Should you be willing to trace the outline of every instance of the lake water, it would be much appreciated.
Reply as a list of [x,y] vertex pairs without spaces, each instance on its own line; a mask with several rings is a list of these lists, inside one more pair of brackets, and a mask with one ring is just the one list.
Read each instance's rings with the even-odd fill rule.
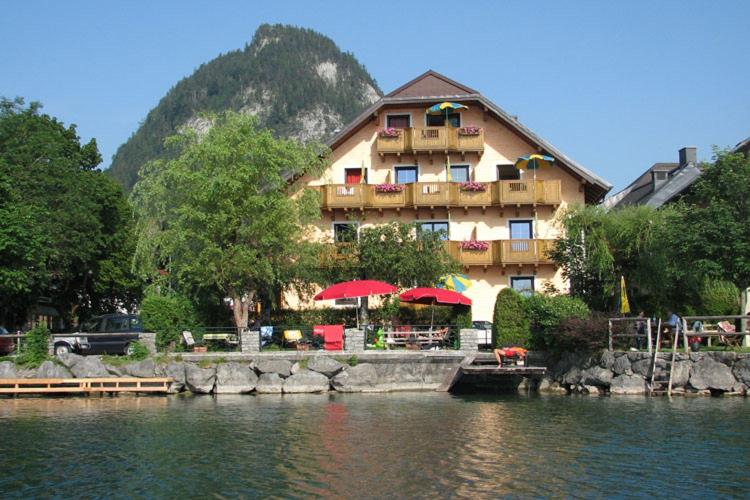
[[737,498],[750,496],[750,400],[741,398],[667,398],[532,396],[456,396],[434,393],[399,393],[367,395],[333,395],[76,398],[0,400],[0,493],[2,497],[175,498],[327,497],[332,498],[387,497],[433,498],[438,497],[606,497]]

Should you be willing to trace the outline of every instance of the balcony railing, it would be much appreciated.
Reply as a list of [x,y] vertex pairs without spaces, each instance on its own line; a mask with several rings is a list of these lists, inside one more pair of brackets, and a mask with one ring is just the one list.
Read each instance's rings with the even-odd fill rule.
[[446,249],[451,256],[464,266],[480,266],[522,264],[536,265],[553,263],[548,254],[555,240],[531,239],[533,240],[503,240],[487,241],[489,247],[485,250],[476,250],[462,249],[460,241],[445,241]]
[[459,152],[484,152],[484,131],[480,128],[477,134],[471,135],[460,134],[460,129],[445,126],[437,127],[418,127],[403,129],[397,137],[385,137],[378,134],[376,147],[379,154],[393,154],[448,151]]
[[378,192],[375,185],[362,184],[342,185],[326,185],[321,187],[322,197],[322,208],[327,209],[343,208],[348,209],[370,209],[424,207],[483,207],[513,205],[551,205],[556,206],[561,203],[561,184],[559,180],[515,181],[482,182],[485,191],[468,191],[461,187],[461,183],[443,182],[421,182],[405,185],[401,192]]

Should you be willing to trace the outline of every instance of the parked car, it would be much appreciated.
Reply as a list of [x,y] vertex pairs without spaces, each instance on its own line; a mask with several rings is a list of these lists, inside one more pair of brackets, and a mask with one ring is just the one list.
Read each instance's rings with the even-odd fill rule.
[[[55,337],[54,350],[55,354],[74,352],[80,354],[131,354],[131,344],[139,339],[139,334],[142,330],[139,316],[128,314],[108,314],[95,317],[81,325],[80,329],[74,335]],[[85,334],[108,334],[106,335],[94,335],[88,336]]]
[[[0,355],[4,355],[11,354],[15,349],[15,342],[13,338],[0,338]],[[0,325],[0,335],[8,335],[9,333],[7,329]]]
[[478,335],[477,342],[479,346],[491,346],[492,342],[492,322],[486,321],[474,321],[472,324],[473,328],[478,331]]

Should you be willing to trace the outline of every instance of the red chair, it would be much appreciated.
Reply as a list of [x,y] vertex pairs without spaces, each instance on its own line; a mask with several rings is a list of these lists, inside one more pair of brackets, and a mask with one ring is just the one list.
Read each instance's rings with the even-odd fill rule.
[[325,350],[335,351],[339,351],[343,350],[343,339],[344,329],[343,325],[315,325],[313,329],[313,334],[323,337]]

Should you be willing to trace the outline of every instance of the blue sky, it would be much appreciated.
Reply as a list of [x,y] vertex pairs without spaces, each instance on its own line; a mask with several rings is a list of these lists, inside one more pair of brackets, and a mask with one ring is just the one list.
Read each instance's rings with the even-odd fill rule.
[[42,101],[45,111],[68,123],[75,123],[84,141],[96,136],[107,167],[114,152],[175,83],[218,54],[243,47],[261,23],[283,23],[312,28],[332,38],[344,50],[353,52],[386,92],[431,68],[478,90],[571,157],[620,188],[656,161],[676,161],[679,147],[697,145],[700,159],[710,159],[712,145],[730,146],[750,135],[750,39],[748,35],[749,1],[515,2],[380,1],[363,3],[348,1],[201,2],[193,1],[68,2],[24,0],[4,2],[0,26],[0,95]]

